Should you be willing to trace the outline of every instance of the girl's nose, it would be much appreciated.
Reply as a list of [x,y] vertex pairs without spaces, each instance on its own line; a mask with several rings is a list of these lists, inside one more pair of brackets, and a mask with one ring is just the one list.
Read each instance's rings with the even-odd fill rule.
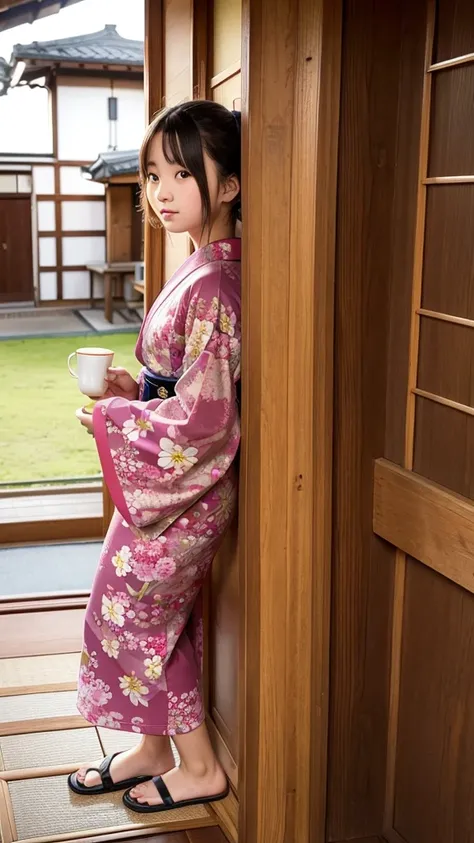
[[170,187],[163,181],[160,181],[157,185],[156,192],[156,196],[159,200],[164,202],[172,200],[172,195]]

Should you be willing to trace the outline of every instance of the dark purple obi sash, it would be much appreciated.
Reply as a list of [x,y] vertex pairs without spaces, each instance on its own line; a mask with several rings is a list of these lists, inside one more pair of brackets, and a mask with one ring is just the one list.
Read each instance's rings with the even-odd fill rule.
[[[142,395],[140,400],[145,401],[149,401],[157,398],[166,399],[175,395],[175,388],[178,378],[174,377],[168,377],[156,374],[145,367],[143,373],[143,388]],[[240,378],[236,383],[237,403],[240,411],[241,389]]]

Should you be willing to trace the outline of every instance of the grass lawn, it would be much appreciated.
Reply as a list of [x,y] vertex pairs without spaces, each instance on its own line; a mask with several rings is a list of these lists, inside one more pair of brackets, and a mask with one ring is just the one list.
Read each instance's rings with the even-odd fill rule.
[[70,352],[81,346],[103,346],[115,350],[114,365],[125,366],[134,376],[140,367],[134,356],[135,334],[90,335],[84,336],[0,341],[1,380],[0,407],[0,482],[25,481],[45,479],[94,476],[101,471],[94,441],[75,418],[74,411],[85,403],[76,381],[67,370],[67,358]]

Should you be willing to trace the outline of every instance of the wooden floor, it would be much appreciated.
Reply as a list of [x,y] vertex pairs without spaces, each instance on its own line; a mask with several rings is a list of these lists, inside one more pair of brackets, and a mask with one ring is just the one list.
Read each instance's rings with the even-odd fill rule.
[[204,829],[197,829],[193,831],[173,833],[145,838],[135,838],[135,843],[226,843],[226,839],[218,827]]

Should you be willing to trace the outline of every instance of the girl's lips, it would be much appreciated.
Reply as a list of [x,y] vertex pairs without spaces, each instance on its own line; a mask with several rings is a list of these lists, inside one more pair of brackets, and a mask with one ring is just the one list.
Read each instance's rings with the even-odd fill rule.
[[170,216],[174,215],[179,212],[169,210],[167,209],[162,209],[159,213],[163,216]]

